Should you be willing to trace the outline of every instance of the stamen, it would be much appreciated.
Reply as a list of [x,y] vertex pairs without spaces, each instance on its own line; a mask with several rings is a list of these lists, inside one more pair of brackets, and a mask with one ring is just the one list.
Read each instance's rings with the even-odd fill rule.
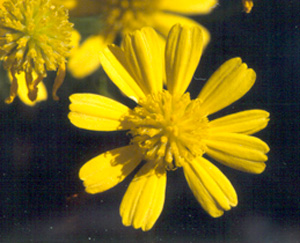
[[[71,41],[72,25],[68,20],[68,13],[63,7],[53,5],[50,0],[5,0],[0,11],[0,29],[3,34],[0,45],[0,60],[2,60],[4,68],[10,72],[18,74],[25,71],[28,93],[28,98],[33,101],[37,98],[37,84],[43,80],[47,75],[47,71],[57,71],[57,78],[55,78],[53,95],[54,99],[59,99],[56,95],[57,90],[62,83],[65,75],[65,62],[71,48],[70,39]],[[12,85],[14,85],[9,99],[5,103],[11,103],[14,97],[16,86],[14,80]],[[39,77],[35,80],[33,80],[32,73],[34,73]]]
[[189,94],[186,94],[181,97],[174,97],[165,89],[162,93],[148,95],[145,99],[140,101],[139,106],[135,108],[131,114],[124,118],[127,124],[130,124],[130,133],[132,136],[132,144],[136,144],[145,155],[145,159],[158,160],[164,160],[165,168],[172,170],[180,167],[183,162],[187,160],[191,160],[196,156],[202,155],[204,146],[202,141],[207,135],[208,119],[202,114],[201,107],[201,103],[197,100],[190,100]]
[[17,94],[18,86],[18,82],[16,76],[15,78],[15,74],[14,70],[11,70],[12,82],[10,89],[10,95],[9,97],[5,99],[5,103],[8,104],[12,103]]
[[37,85],[42,81],[44,77],[43,75],[39,75],[36,79],[36,80],[32,82],[32,74],[26,73],[26,81],[28,89],[28,97],[31,101],[35,101],[37,97],[37,94],[38,90]]
[[52,92],[53,100],[59,100],[59,98],[56,94],[58,89],[59,89],[63,82],[66,74],[66,66],[64,61],[63,63],[61,63],[57,72],[57,76],[56,77],[52,88]]

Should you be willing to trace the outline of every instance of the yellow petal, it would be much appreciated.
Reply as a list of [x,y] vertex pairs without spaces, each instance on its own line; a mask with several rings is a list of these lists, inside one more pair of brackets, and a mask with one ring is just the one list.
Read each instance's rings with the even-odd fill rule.
[[135,146],[131,145],[111,150],[96,157],[85,163],[81,168],[79,172],[79,178],[83,180],[86,192],[93,194],[102,192],[107,190],[113,187],[125,179],[125,177],[131,173],[142,160],[142,155],[137,151]]
[[80,33],[76,30],[74,29],[72,32],[71,36],[71,40],[70,44],[72,47],[72,49],[70,51],[70,56],[72,56],[74,52],[76,52],[79,47],[80,43],[81,37]]
[[154,29],[145,27],[140,30],[134,31],[131,35],[126,35],[124,40],[122,44],[124,49],[125,56],[131,75],[138,84],[143,91],[145,95],[152,93],[156,93],[161,91],[163,86],[163,52],[163,47],[162,47],[157,34]]
[[237,195],[232,185],[225,175],[214,165],[203,157],[198,157],[194,162],[199,164],[215,182],[224,194],[228,200],[228,203],[233,207],[237,205],[238,203]]
[[242,97],[242,96],[248,92],[255,82],[256,76],[255,72],[251,69],[248,69],[246,64],[241,62],[243,61],[239,58],[233,58],[226,62],[212,75],[203,88],[200,93],[198,97],[203,103],[201,108],[205,114],[209,115],[220,110],[225,107],[231,104]]
[[206,14],[212,11],[213,8],[217,6],[218,2],[217,0],[161,0],[157,2],[159,8],[163,10],[164,10],[186,14]]
[[174,25],[179,23],[184,26],[197,26],[202,30],[203,42],[203,48],[205,48],[209,42],[210,40],[210,34],[208,30],[197,22],[189,18],[178,15],[167,13],[160,12],[156,12],[152,14],[151,14],[147,20],[148,24],[153,27],[161,34],[166,38],[167,37],[170,30]]
[[213,120],[209,124],[210,133],[215,133],[226,132],[235,133],[252,134],[259,131],[263,129],[267,126],[269,119],[269,112],[262,110],[249,110],[245,111],[239,112],[232,114]]
[[[38,90],[37,95],[37,97],[35,101],[31,101],[28,97],[28,89],[26,83],[25,77],[25,73],[23,72],[19,73],[21,74],[15,74],[16,77],[18,81],[18,89],[17,93],[20,99],[25,105],[32,106],[36,105],[36,103],[46,100],[47,100],[47,90],[43,82],[40,82],[37,86]],[[37,77],[38,76],[34,73],[32,73],[33,79],[36,79]],[[12,79],[11,75],[9,75],[10,80]]]
[[130,184],[123,198],[120,208],[120,214],[122,218],[122,221],[125,226],[129,226],[131,225],[136,229],[140,228],[144,231],[150,230],[153,226],[157,220],[163,208],[165,198],[166,180],[166,173],[165,169],[160,167],[156,168],[153,168],[154,165],[153,162],[147,162],[140,170],[134,178]]
[[98,35],[96,36],[92,36],[88,38],[83,42],[79,48],[73,50],[69,58],[67,65],[69,70],[74,77],[79,79],[87,76],[91,74],[95,71],[100,67],[100,60],[99,55],[102,50],[110,43],[105,37],[106,36]]
[[202,141],[207,145],[206,152],[207,154],[219,162],[232,168],[251,173],[261,173],[265,168],[265,164],[264,162],[268,159],[265,153],[268,153],[269,149],[268,145],[261,140],[255,137],[243,134],[227,133],[217,133],[215,134],[210,134],[209,139]]
[[238,201],[236,193],[233,187],[230,182],[218,168],[205,159],[200,157],[189,163],[183,164],[184,174],[190,188],[198,201],[206,212],[210,214],[213,217],[218,217],[223,215],[224,210],[230,210],[232,206],[236,206]]
[[78,4],[78,2],[81,0],[52,0],[52,4],[53,3],[57,5],[62,5],[66,8],[70,10],[71,9],[75,8]]
[[195,71],[198,65],[202,52],[203,45],[202,34],[201,29],[196,26],[190,27],[183,27],[179,25],[175,25],[170,31],[167,41],[166,46],[165,58],[167,85],[167,87],[171,94],[177,96],[181,96],[185,91],[189,85],[191,81]]
[[104,51],[100,54],[100,58],[103,68],[114,84],[127,96],[137,102],[140,98],[145,98],[145,94],[131,75],[129,69],[127,61],[126,62],[124,51],[120,48],[114,45],[111,45],[104,49]]
[[72,124],[80,128],[97,131],[110,131],[126,129],[122,123],[121,118],[131,110],[128,107],[118,102],[106,97],[94,94],[74,94],[69,97],[71,103],[69,107],[71,111],[68,116]]

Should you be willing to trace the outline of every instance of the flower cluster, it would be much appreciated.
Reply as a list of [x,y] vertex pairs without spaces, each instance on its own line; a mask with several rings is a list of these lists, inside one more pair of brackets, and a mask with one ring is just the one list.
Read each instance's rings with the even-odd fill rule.
[[[196,25],[203,29],[204,41],[205,45],[209,42],[210,35],[206,28],[195,21],[179,14],[189,15],[202,14],[208,14],[217,4],[217,0],[188,0],[190,1],[182,0],[111,0],[77,0],[75,5],[70,6],[70,16],[83,16],[98,15],[104,26],[99,29],[97,34],[90,36],[77,48],[73,52],[68,63],[68,70],[77,78],[83,78],[92,73],[101,65],[98,55],[108,44],[114,43],[117,37],[123,38],[126,34],[131,32],[144,26],[150,26],[159,32],[162,41],[167,37],[169,30],[174,24],[179,23],[187,25]],[[61,2],[61,0],[55,0]]]
[[[79,171],[79,176],[85,187],[86,192],[93,194],[108,190],[120,183],[136,169],[136,173],[124,195],[120,208],[123,225],[146,231],[153,227],[163,210],[166,191],[167,174],[175,170],[182,171],[189,187],[202,208],[212,217],[219,217],[238,204],[237,193],[229,180],[209,159],[240,171],[251,173],[261,173],[265,170],[269,147],[265,142],[252,135],[268,126],[269,113],[263,110],[255,109],[238,112],[215,119],[211,119],[211,115],[234,103],[247,93],[255,83],[256,73],[238,57],[228,60],[215,71],[205,84],[197,97],[191,97],[188,88],[192,80],[204,50],[210,39],[210,32],[197,22],[182,15],[208,14],[218,4],[218,0],[5,0],[0,2],[0,59],[11,81],[10,96],[4,101],[11,104],[17,95],[28,106],[47,98],[47,93],[43,81],[49,71],[56,71],[52,94],[54,100],[58,100],[56,93],[65,78],[67,69],[76,78],[83,78],[91,74],[102,65],[106,74],[125,96],[134,101],[135,107],[131,108],[113,99],[98,94],[84,93],[72,94],[69,98],[71,102],[68,117],[71,123],[79,128],[95,131],[126,131],[130,139],[129,145],[104,152],[84,164]],[[69,21],[69,14],[75,20],[88,16],[97,19],[95,32],[91,35],[82,36]],[[242,0],[245,12],[250,13],[253,6],[253,0]]]
[[130,184],[121,203],[120,210],[124,225],[145,230],[151,229],[161,213],[164,204],[167,172],[182,168],[189,187],[206,212],[213,217],[219,217],[227,210],[237,205],[237,195],[232,185],[217,167],[202,156],[206,154],[217,161],[232,168],[251,173],[261,173],[265,168],[266,154],[269,150],[268,145],[261,140],[251,135],[267,126],[269,114],[262,110],[251,110],[240,112],[210,121],[208,116],[222,109],[242,97],[254,84],[256,77],[255,72],[238,58],[231,59],[223,64],[209,79],[196,99],[192,99],[186,90],[189,85],[199,61],[203,48],[203,34],[199,27],[183,27],[176,24],[169,33],[165,47],[158,41],[159,37],[152,28],[144,28],[126,36],[122,48],[112,45],[108,46],[100,56],[103,68],[114,83],[124,94],[136,102],[137,106],[133,109],[109,98],[94,94],[74,94],[69,97],[71,101],[69,119],[77,127],[90,130],[101,131],[129,130],[131,141],[130,145],[106,152],[90,160],[80,169],[79,176],[83,180],[87,193],[99,193],[114,187],[132,172],[138,165],[143,164]]

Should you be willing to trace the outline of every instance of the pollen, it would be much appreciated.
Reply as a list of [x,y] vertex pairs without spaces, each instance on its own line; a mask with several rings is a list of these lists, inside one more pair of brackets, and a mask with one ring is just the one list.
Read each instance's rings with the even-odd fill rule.
[[144,155],[144,160],[151,160],[162,161],[166,169],[171,170],[181,167],[182,162],[192,160],[196,157],[201,156],[205,151],[205,146],[202,141],[207,137],[208,120],[201,110],[201,103],[199,99],[193,100],[190,99],[189,93],[184,94],[181,98],[172,96],[168,91],[164,90],[163,92],[149,95],[143,100],[139,104],[125,120],[131,124],[130,133],[132,137],[131,144],[136,144],[140,148]]
[[[1,33],[4,33],[0,39],[0,58],[3,62],[3,66],[12,75],[12,83],[10,97],[6,99],[6,103],[11,103],[14,99],[16,95],[18,86],[15,75],[25,71],[27,89],[28,87],[28,96],[30,100],[35,101],[37,94],[37,86],[47,75],[47,71],[57,71],[57,76],[54,82],[53,89],[53,98],[58,99],[56,92],[58,88],[63,82],[65,74],[65,62],[71,48],[70,41],[71,37],[72,25],[68,20],[68,12],[64,7],[53,5],[50,0],[8,0],[3,3],[3,7],[0,10],[0,25]],[[33,80],[33,73],[38,77]]]

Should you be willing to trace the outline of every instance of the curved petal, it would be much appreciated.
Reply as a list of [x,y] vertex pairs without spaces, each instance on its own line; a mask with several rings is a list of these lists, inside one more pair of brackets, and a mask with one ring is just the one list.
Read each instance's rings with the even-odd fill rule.
[[[40,82],[37,86],[38,91],[37,93],[37,97],[35,101],[31,101],[28,97],[28,89],[26,83],[25,77],[25,73],[23,72],[19,73],[21,74],[15,74],[16,77],[18,81],[18,89],[17,93],[20,99],[25,105],[32,106],[36,105],[36,103],[46,100],[47,100],[48,96],[47,94],[47,90],[43,82]],[[34,73],[32,73],[33,79],[36,79],[37,77],[38,76]],[[11,82],[12,78],[10,74],[9,77],[9,78]]]
[[256,78],[256,74],[253,70],[248,68],[246,64],[241,62],[243,61],[239,58],[232,58],[226,62],[212,75],[203,88],[200,93],[198,97],[203,103],[201,108],[205,114],[209,115],[214,113],[231,104],[246,94],[254,84]]
[[128,107],[118,102],[106,97],[94,94],[74,94],[69,97],[71,103],[69,107],[71,112],[68,115],[68,119],[69,118],[72,124],[80,128],[97,131],[111,131],[127,129],[129,128],[124,127],[121,118],[127,114],[130,110]]
[[223,215],[224,210],[229,210],[233,207],[237,205],[238,202],[236,193],[233,187],[230,182],[218,168],[204,158],[200,157],[189,163],[184,163],[183,167],[186,180],[194,195],[205,211],[213,217],[218,217]]
[[92,159],[84,164],[81,168],[79,172],[79,178],[83,181],[85,188],[86,192],[93,194],[102,192],[107,190],[113,187],[124,180],[137,166],[142,160],[142,156],[136,149],[135,145],[130,145],[124,147],[118,148],[104,153]]
[[126,61],[124,51],[120,48],[114,45],[109,45],[100,55],[100,59],[104,69],[106,73],[110,78],[113,83],[127,96],[137,102],[140,99],[145,98],[145,94],[130,74],[128,65]]
[[124,50],[125,56],[131,75],[146,95],[159,92],[162,90],[163,84],[163,49],[161,45],[157,34],[153,28],[145,27],[140,30],[134,31],[132,34],[126,35],[122,44]]
[[251,173],[260,173],[264,170],[266,166],[264,162],[268,159],[266,155],[270,149],[267,144],[261,140],[255,137],[243,134],[227,133],[217,133],[215,134],[211,134],[208,139],[203,140],[207,147],[205,150],[208,155],[213,158],[219,162],[232,168]]
[[171,94],[175,96],[181,96],[185,91],[189,85],[191,81],[195,71],[198,65],[202,52],[203,45],[202,34],[201,29],[196,26],[190,27],[183,27],[178,24],[171,29],[167,40],[165,54],[166,78],[167,83],[167,87]]
[[269,119],[269,112],[262,110],[249,110],[245,111],[239,112],[222,117],[209,122],[209,129],[210,133],[220,133],[224,132],[235,133],[252,134],[257,132],[263,129],[267,126]]
[[152,167],[154,166],[153,162],[147,162],[140,170],[136,175],[130,184],[123,198],[120,208],[120,214],[122,218],[122,221],[125,226],[129,226],[131,225],[135,228],[142,228],[143,232],[151,229],[157,220],[162,211],[165,199],[166,181],[166,173],[165,169],[160,167],[154,168]]
[[158,1],[157,6],[159,9],[164,10],[181,13],[184,14],[206,14],[212,11],[213,8],[217,6],[218,2],[217,0],[162,0]]
[[75,8],[78,4],[78,2],[81,0],[52,0],[52,4],[53,3],[57,5],[62,5],[66,8],[70,10],[71,9]]
[[72,49],[70,51],[70,55],[73,55],[74,51],[75,53],[78,48],[80,44],[81,38],[81,37],[80,33],[76,30],[74,30],[76,29],[72,30],[71,36],[71,40],[70,44],[72,47]]
[[74,77],[79,79],[87,76],[91,74],[95,71],[100,67],[100,60],[99,55],[107,45],[111,43],[111,41],[107,40],[105,36],[99,35],[95,36],[92,36],[88,38],[77,48],[72,51],[67,64],[69,70]]
[[148,24],[154,28],[161,34],[162,34],[166,39],[170,30],[174,25],[179,23],[180,24],[184,26],[197,26],[202,30],[203,42],[203,48],[205,48],[209,42],[210,40],[210,34],[208,30],[197,22],[189,18],[174,14],[160,12],[156,12],[148,16]]

